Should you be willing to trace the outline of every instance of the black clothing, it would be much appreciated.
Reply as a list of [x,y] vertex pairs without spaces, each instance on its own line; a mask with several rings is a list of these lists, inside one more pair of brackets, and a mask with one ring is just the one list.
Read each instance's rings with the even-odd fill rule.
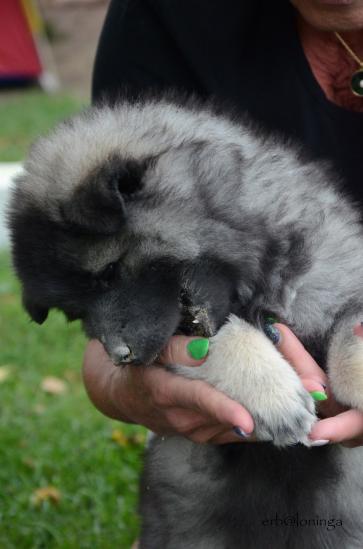
[[218,0],[113,0],[102,32],[95,64],[93,84],[93,101],[103,98],[113,100],[122,94],[127,86],[128,94],[136,95],[147,89],[161,90],[175,88],[205,97],[213,96],[232,105],[242,112],[246,112],[266,130],[279,132],[303,143],[314,157],[330,159],[338,173],[343,177],[347,190],[363,205],[363,155],[362,147],[363,113],[351,112],[328,101],[313,75],[300,43],[295,22],[296,12],[287,0],[229,0],[225,3]]

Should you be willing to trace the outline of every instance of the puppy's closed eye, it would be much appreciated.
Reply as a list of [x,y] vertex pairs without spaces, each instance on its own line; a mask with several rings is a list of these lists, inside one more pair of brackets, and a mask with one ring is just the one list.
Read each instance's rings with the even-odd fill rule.
[[105,286],[107,286],[111,284],[116,278],[119,271],[118,264],[117,262],[111,262],[101,271],[95,276],[95,278],[96,282],[100,283]]

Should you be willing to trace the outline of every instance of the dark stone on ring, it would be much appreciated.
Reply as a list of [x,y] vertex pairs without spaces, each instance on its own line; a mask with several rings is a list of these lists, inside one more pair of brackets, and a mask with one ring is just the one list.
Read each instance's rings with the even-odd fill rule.
[[360,69],[354,73],[351,79],[351,87],[353,94],[357,95],[358,96],[363,97],[363,68]]

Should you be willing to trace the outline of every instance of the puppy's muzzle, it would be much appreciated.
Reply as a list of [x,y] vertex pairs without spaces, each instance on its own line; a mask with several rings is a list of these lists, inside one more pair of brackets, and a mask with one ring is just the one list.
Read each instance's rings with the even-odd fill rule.
[[115,365],[120,366],[130,364],[136,364],[141,362],[134,356],[132,351],[128,345],[121,343],[117,347],[113,348],[111,352],[109,353],[111,358]]

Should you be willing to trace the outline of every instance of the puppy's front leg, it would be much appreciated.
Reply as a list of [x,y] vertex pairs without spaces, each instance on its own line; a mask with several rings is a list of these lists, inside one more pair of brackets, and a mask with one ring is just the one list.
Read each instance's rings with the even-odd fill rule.
[[359,323],[363,317],[363,314],[348,314],[343,315],[337,323],[332,334],[329,345],[327,362],[330,382],[334,395],[339,402],[353,408],[357,408],[363,412],[363,339],[354,333],[354,326]]
[[284,446],[301,442],[309,447],[310,443],[308,436],[316,419],[313,399],[303,386],[297,374],[267,337],[254,327],[238,317],[231,315],[228,321],[210,341],[210,350],[206,362],[198,368],[176,367],[177,373],[193,379],[200,379],[209,383],[246,407],[254,419],[255,425],[255,435],[262,440],[272,440],[276,446]]

